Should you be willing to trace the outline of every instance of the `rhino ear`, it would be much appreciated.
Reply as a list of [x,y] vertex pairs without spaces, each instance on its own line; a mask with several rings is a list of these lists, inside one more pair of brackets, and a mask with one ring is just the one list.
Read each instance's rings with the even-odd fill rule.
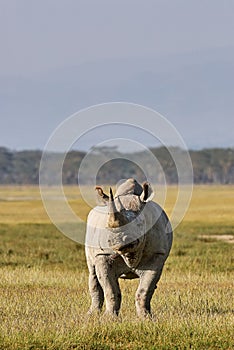
[[101,205],[103,206],[108,204],[109,200],[109,196],[104,193],[102,188],[100,186],[96,186],[95,189],[97,192],[96,191],[97,204]]
[[134,179],[134,195],[141,196],[143,192],[143,189],[141,185]]
[[151,183],[145,182],[143,184],[142,183],[143,191],[140,197],[141,201],[143,202],[147,202],[153,199],[154,195],[154,192],[150,184]]

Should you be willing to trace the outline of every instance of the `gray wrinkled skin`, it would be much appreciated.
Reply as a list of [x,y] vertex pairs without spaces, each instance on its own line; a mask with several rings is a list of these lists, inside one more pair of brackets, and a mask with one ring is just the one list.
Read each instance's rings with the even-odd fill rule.
[[[136,309],[138,316],[143,317],[151,314],[150,302],[161,275],[164,264],[169,254],[172,243],[172,229],[169,221],[165,213],[159,205],[150,200],[147,202],[147,193],[152,194],[152,192],[147,188],[151,185],[143,185],[142,194],[138,184],[135,179],[128,179],[125,184],[120,185],[124,188],[124,194],[119,193],[118,188],[113,204],[117,210],[128,223],[128,224],[115,227],[110,227],[110,203],[103,207],[99,206],[95,207],[89,214],[87,223],[86,242],[85,248],[87,263],[89,271],[89,289],[92,300],[92,302],[89,312],[101,311],[105,298],[106,308],[106,313],[113,315],[118,315],[121,303],[121,293],[118,281],[119,278],[131,279],[134,278],[139,278],[139,285],[136,292],[135,299]],[[132,190],[133,183],[135,184],[137,191]],[[126,191],[128,185],[131,190]],[[105,200],[109,197],[105,194]],[[144,191],[147,192],[144,197]]]

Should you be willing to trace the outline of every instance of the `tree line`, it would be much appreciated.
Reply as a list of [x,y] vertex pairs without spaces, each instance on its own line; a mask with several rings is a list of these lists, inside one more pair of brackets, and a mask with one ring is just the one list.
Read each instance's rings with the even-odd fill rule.
[[[110,148],[102,147],[93,150],[88,156],[85,152],[73,151],[68,152],[65,158],[62,170],[62,178],[64,184],[77,184],[78,178],[78,171],[84,159],[85,175],[79,179],[80,184],[90,184],[95,172],[96,182],[101,184],[116,183],[121,179],[125,178],[134,177],[141,181],[146,180],[145,169],[148,174],[155,174],[155,182],[162,183],[164,175],[168,184],[173,184],[177,183],[177,170],[169,149],[162,147],[150,149],[150,154],[146,151],[129,154],[120,152],[114,147]],[[213,149],[193,150],[189,151],[193,167],[194,183],[199,184],[234,184],[234,148],[211,148]],[[0,184],[20,184],[39,184],[39,170],[42,150],[13,151],[4,147],[0,147]],[[56,157],[51,156],[51,160],[50,167],[56,161]],[[179,149],[173,148],[173,150],[182,154],[186,151]],[[53,179],[48,179],[48,185],[53,184]],[[96,167],[98,163],[102,164],[98,171]],[[154,155],[157,161],[152,161],[152,155]]]

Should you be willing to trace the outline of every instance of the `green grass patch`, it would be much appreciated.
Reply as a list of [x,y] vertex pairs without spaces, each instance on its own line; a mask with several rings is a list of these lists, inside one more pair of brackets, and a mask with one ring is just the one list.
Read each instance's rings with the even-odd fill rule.
[[[13,267],[20,266],[30,268],[35,267],[39,267],[52,269],[56,268],[63,269],[84,269],[86,265],[83,246],[72,241],[64,236],[51,224],[24,224],[10,225],[2,224],[0,227],[1,246],[0,251],[0,267],[9,266]],[[80,224],[79,229],[82,234],[85,229],[84,224]]]

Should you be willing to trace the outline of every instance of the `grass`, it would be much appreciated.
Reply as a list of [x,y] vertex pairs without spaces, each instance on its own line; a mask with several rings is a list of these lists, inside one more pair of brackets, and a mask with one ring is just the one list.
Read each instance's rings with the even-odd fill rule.
[[[200,186],[195,188],[191,205],[188,213],[181,224],[176,230],[172,252],[167,262],[160,282],[152,300],[152,308],[155,313],[155,321],[141,321],[135,316],[134,295],[138,281],[120,281],[123,299],[120,317],[115,321],[108,320],[104,316],[88,318],[87,313],[90,301],[88,290],[88,276],[83,247],[64,237],[50,222],[43,210],[37,188],[5,187],[0,189],[0,235],[1,239],[0,254],[0,349],[152,349],[233,349],[234,308],[233,301],[233,245],[226,242],[213,239],[203,239],[201,235],[226,234],[234,235],[233,214],[234,205],[233,186]],[[81,209],[85,217],[88,209],[80,197],[74,198],[74,189],[66,188],[67,193],[74,210]],[[167,209],[169,210],[176,189],[170,188]],[[79,227],[81,233],[85,230],[85,225],[81,223]]]

